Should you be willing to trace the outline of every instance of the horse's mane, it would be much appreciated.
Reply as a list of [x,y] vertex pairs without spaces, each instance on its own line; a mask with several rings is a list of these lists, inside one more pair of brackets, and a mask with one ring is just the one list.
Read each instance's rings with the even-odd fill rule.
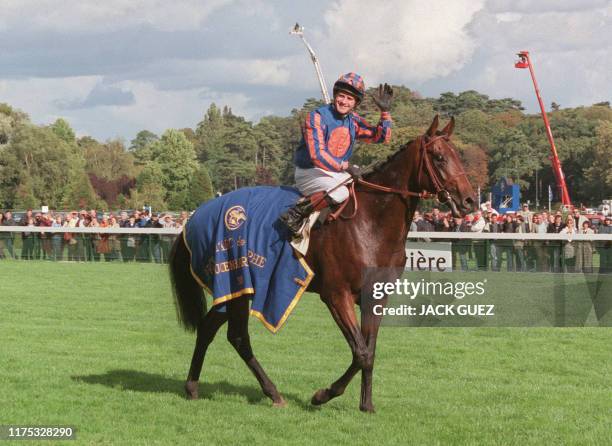
[[398,150],[391,154],[385,159],[377,161],[364,168],[363,172],[363,176],[367,179],[371,176],[384,170],[388,165],[392,163],[412,145],[417,139],[411,140],[401,146]]

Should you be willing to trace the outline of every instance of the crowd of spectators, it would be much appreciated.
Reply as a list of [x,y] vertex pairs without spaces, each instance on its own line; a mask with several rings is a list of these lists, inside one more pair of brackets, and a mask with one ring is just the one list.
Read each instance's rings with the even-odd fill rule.
[[[91,261],[140,261],[161,263],[167,261],[171,245],[176,236],[161,234],[115,234],[103,233],[99,234],[68,232],[55,232],[51,233],[23,231],[19,233],[7,232],[0,232],[0,258],[10,258],[28,260],[50,260]],[[181,228],[188,217],[188,212],[182,212],[177,216],[170,213],[151,213],[147,210],[141,211],[121,211],[116,214],[89,210],[62,212],[53,211],[45,212],[35,212],[28,210],[17,222],[10,211],[0,212],[0,226],[46,227],[61,228],[95,227],[106,228]]]
[[[504,263],[508,271],[593,272],[593,254],[599,252],[599,272],[612,272],[612,243],[607,241],[599,242],[585,241],[503,240],[466,240],[453,241],[453,258],[454,264],[458,263],[462,270],[468,270],[468,260],[475,260],[476,269],[499,271]],[[479,210],[462,218],[453,218],[450,213],[443,213],[437,208],[423,214],[416,211],[409,231],[414,232],[528,233],[545,234],[559,233],[604,234],[612,234],[612,216],[605,217],[601,223],[596,226],[577,209],[572,213],[564,216],[562,213],[530,212],[528,205],[523,205],[521,210],[515,213],[500,214],[486,202]]]
[[[453,241],[453,267],[466,271],[470,269],[499,271],[505,263],[506,271],[577,272],[593,272],[593,254],[599,253],[599,272],[612,272],[612,242],[523,240],[479,240],[462,239]],[[19,233],[9,232],[0,232],[0,258],[84,261],[138,261],[162,263],[167,261],[170,248],[175,236],[162,234],[102,234],[59,232],[51,233],[23,231]],[[594,226],[578,209],[566,217],[560,213],[531,212],[526,204],[519,212],[501,215],[486,202],[480,210],[461,218],[455,218],[437,208],[425,213],[415,212],[409,232],[444,232],[535,233],[539,234],[556,233],[612,234],[612,217],[606,217],[601,224]],[[16,221],[10,211],[0,212],[0,226],[8,226],[68,228],[89,227],[114,228],[181,228],[189,215],[185,210],[177,215],[170,213],[151,213],[147,210],[141,211],[120,211],[115,214],[95,211],[45,212],[33,212],[29,210]],[[470,263],[476,267],[469,268]]]

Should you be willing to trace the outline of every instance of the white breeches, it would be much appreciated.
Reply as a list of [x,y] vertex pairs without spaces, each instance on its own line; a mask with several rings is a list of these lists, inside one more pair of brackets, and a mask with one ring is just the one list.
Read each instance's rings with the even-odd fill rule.
[[[297,187],[303,195],[308,196],[320,191],[328,191],[332,189],[342,182],[350,178],[350,174],[343,172],[333,172],[318,168],[302,169],[296,166],[295,175],[295,179]],[[340,203],[346,200],[349,196],[349,189],[345,186],[341,186],[332,191],[329,195],[335,203]]]

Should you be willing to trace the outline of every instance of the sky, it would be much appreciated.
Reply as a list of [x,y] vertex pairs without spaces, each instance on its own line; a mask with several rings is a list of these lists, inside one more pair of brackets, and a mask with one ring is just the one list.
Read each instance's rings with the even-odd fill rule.
[[555,102],[566,108],[612,100],[612,0],[410,0],[378,2],[361,0],[310,1],[205,0],[0,0],[0,100],[26,112],[36,124],[50,124],[60,117],[67,119],[79,136],[90,135],[102,141],[119,137],[128,142],[143,128],[159,134],[169,128],[195,127],[213,101],[253,121],[270,114],[285,116],[310,97],[321,97],[315,70],[300,39],[288,33],[297,20],[305,29],[305,37],[317,52],[329,90],[340,73],[355,71],[363,76],[368,87],[382,82],[403,85],[431,98],[447,91],[459,92],[474,89],[493,98],[511,97],[522,101],[528,112],[539,111],[528,71],[515,69],[516,51],[529,50],[545,105]]

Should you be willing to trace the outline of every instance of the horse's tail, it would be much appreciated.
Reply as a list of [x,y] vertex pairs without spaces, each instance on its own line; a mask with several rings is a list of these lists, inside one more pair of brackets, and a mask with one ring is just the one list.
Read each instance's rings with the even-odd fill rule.
[[206,302],[202,288],[194,278],[191,273],[190,260],[190,254],[181,233],[177,238],[173,245],[169,255],[169,262],[170,276],[178,320],[188,332],[196,330],[200,322],[206,313]]

